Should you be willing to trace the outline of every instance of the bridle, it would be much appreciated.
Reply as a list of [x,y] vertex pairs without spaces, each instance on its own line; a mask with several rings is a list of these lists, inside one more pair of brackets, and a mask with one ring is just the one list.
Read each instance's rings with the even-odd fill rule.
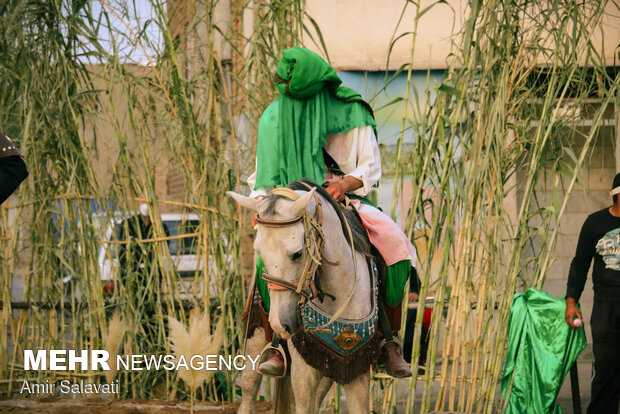
[[[322,207],[321,202],[317,194],[315,193],[316,208],[314,217],[311,217],[306,209],[299,215],[291,219],[285,220],[268,220],[257,216],[256,220],[258,224],[275,228],[292,226],[302,221],[304,228],[304,241],[305,259],[300,278],[292,282],[279,278],[270,275],[264,271],[262,277],[267,283],[268,289],[277,291],[290,290],[302,295],[302,303],[318,298],[322,301],[324,294],[317,286],[315,279],[316,272],[323,260],[329,263],[323,256],[325,239],[322,228]],[[288,188],[278,188],[271,191],[270,194],[279,195],[293,201],[299,200],[300,196],[296,192]]]

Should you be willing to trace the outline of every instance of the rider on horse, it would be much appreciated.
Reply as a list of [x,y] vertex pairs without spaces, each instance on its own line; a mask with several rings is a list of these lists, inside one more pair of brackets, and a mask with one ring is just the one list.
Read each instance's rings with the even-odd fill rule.
[[[376,136],[376,124],[370,107],[356,91],[340,85],[341,81],[334,69],[317,54],[304,48],[294,47],[283,52],[283,56],[278,64],[275,82],[280,96],[266,108],[259,122],[256,165],[256,170],[248,179],[252,197],[261,197],[272,189],[302,178],[308,178],[325,186],[328,193],[340,201],[345,200],[345,195],[356,209],[373,245],[381,255],[387,266],[383,300],[385,311],[379,319],[390,321],[383,328],[386,343],[381,347],[380,359],[385,365],[387,373],[398,378],[412,376],[409,367],[400,354],[398,345],[391,336],[398,332],[401,322],[401,307],[404,287],[415,263],[415,248],[395,223],[365,198],[381,177],[381,161]],[[272,347],[270,356],[258,369],[265,374],[280,376],[284,371],[283,356]],[[262,261],[258,258],[256,288],[260,294],[265,311],[269,311],[269,295],[267,285],[262,278]],[[273,332],[266,325],[265,332]]]

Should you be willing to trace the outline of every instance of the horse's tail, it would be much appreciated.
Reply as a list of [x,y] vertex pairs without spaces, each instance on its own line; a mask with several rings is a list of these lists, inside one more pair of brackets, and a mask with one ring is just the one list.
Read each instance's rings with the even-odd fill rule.
[[273,412],[275,414],[286,414],[293,413],[295,405],[290,375],[285,376],[276,380],[275,390],[275,394]]

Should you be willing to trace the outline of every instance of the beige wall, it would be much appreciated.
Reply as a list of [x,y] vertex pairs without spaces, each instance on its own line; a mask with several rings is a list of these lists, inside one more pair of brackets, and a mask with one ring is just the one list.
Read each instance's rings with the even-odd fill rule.
[[[317,23],[324,38],[332,65],[338,70],[385,70],[391,40],[397,38],[404,33],[414,31],[415,9],[414,4],[399,0],[307,0],[307,12]],[[439,4],[432,8],[419,19],[413,69],[440,69],[446,67],[446,59],[451,49],[451,35],[459,32],[469,14],[468,1],[462,0],[448,0],[446,4]],[[592,40],[603,53],[607,65],[620,65],[619,47],[620,41],[620,13],[610,0],[598,30],[594,31]],[[391,52],[389,69],[394,70],[409,62],[412,42],[412,36],[408,35],[398,41]],[[305,46],[314,50],[323,55],[319,46],[314,44],[310,38],[304,37]],[[435,1],[422,0],[420,11]],[[408,4],[400,24],[397,25],[405,4]],[[306,22],[307,27],[312,27],[311,22]],[[604,32],[605,42],[601,41]],[[539,63],[545,63],[542,58]]]
[[[307,0],[307,12],[317,23],[324,38],[332,65],[338,70],[385,70],[391,41],[404,33],[412,31],[415,14],[414,4],[399,0]],[[432,8],[419,20],[414,61],[414,69],[446,68],[445,60],[450,50],[450,37],[454,30],[461,26],[464,18],[468,13],[464,1],[448,0],[449,6],[442,4]],[[390,55],[389,69],[396,69],[410,61],[412,36],[408,35],[398,40],[394,46]],[[306,46],[320,53],[319,49],[307,36],[304,40]],[[433,2],[422,0],[421,10]],[[406,3],[408,5],[400,23],[399,19]],[[454,8],[455,14],[450,7]]]
[[[95,176],[103,191],[107,192],[112,185],[120,151],[120,146],[117,135],[126,135],[127,143],[127,151],[135,162],[131,165],[138,173],[147,168],[140,150],[142,143],[141,138],[134,136],[135,132],[129,125],[130,120],[127,108],[127,94],[121,82],[105,81],[106,76],[115,76],[111,74],[105,74],[106,67],[91,64],[88,68],[95,88],[107,92],[98,94],[100,105],[97,112],[85,116],[84,134],[86,147],[89,151],[90,158]],[[186,191],[184,179],[179,173],[178,166],[171,164],[171,154],[165,147],[165,140],[158,139],[147,131],[148,155],[150,168],[155,172],[155,189],[158,199],[182,201]],[[124,65],[124,69],[138,77],[147,77],[151,75],[151,68],[134,65]],[[160,205],[161,212],[171,211],[168,205]],[[143,198],[146,194],[135,194]]]

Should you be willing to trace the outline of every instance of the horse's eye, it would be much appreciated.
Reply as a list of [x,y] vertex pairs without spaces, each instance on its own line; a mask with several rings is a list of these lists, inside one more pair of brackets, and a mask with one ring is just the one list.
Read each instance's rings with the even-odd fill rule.
[[302,252],[301,250],[297,252],[295,252],[292,256],[292,260],[295,261],[302,257]]

